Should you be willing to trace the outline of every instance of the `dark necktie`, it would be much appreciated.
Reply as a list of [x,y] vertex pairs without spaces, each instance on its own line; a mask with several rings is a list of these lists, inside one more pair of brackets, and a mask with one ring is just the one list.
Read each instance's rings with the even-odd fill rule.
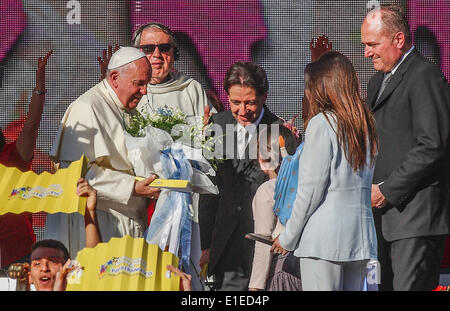
[[378,94],[376,102],[377,101],[378,101],[382,94],[385,88],[388,84],[392,76],[392,74],[393,73],[389,72],[384,75],[383,81]]

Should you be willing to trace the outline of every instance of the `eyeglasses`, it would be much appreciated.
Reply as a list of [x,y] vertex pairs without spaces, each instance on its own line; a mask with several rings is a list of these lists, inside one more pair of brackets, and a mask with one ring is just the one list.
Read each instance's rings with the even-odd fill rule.
[[159,50],[162,53],[168,53],[171,49],[173,47],[171,43],[163,43],[161,44],[154,44],[140,45],[139,48],[143,50],[143,52],[147,54],[152,54],[155,50],[157,46]]

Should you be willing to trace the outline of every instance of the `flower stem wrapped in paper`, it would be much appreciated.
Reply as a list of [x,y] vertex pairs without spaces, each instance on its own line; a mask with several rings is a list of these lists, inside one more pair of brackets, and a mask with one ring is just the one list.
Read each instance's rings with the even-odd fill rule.
[[[149,227],[143,236],[149,244],[158,244],[162,250],[166,250],[178,256],[181,249],[180,266],[189,267],[191,236],[191,223],[193,215],[192,202],[192,193],[209,194],[217,194],[218,190],[207,175],[215,176],[215,169],[203,155],[204,148],[210,148],[211,142],[204,139],[202,128],[202,121],[195,118],[190,119],[180,112],[166,107],[153,112],[136,116],[126,127],[125,139],[129,159],[133,165],[136,176],[146,177],[156,173],[160,179],[179,180],[187,181],[192,187],[188,190],[184,189],[180,191],[162,187]],[[214,164],[214,160],[209,160]]]

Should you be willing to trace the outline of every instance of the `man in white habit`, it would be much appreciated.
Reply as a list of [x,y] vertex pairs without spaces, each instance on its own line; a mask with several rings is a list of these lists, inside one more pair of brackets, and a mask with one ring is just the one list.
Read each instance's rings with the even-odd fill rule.
[[[147,227],[147,198],[155,198],[159,196],[160,189],[147,187],[157,176],[151,176],[141,181],[135,181],[133,167],[128,158],[124,135],[125,125],[136,112],[137,104],[147,92],[147,85],[151,78],[152,68],[144,53],[138,49],[131,47],[122,47],[112,55],[108,67],[106,78],[82,95],[69,106],[62,120],[49,156],[62,168],[79,159],[83,154],[90,160],[85,178],[91,186],[97,190],[97,199],[98,221],[104,242],[108,242],[111,237],[120,237],[127,235],[134,237],[142,237]],[[85,247],[84,218],[79,213],[69,214],[48,214],[46,226],[45,238],[52,238],[63,242],[69,250],[71,258],[75,258],[78,251]]]
[[[155,22],[151,22],[140,26],[134,33],[132,41],[132,45],[144,52],[152,67],[152,76],[147,88],[147,94],[142,97],[137,109],[144,114],[147,113],[157,112],[160,108],[168,107],[180,111],[186,115],[188,121],[197,122],[202,122],[203,118],[209,115],[209,113],[216,113],[219,107],[215,107],[209,102],[207,94],[199,82],[181,72],[174,70],[174,61],[178,60],[180,56],[180,52],[176,42],[174,33],[166,26]],[[192,200],[193,215],[192,220],[191,255],[191,270],[187,271],[192,277],[192,286],[193,290],[201,290],[199,274],[201,270],[199,263],[201,254],[200,241],[200,231],[198,221],[198,206],[200,197],[198,193],[193,193]]]

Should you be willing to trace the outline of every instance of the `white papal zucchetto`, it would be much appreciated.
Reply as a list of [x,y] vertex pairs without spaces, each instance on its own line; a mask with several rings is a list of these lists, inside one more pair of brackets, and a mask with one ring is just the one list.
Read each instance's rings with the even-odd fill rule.
[[108,70],[116,69],[122,66],[137,60],[143,57],[146,57],[145,53],[138,49],[133,47],[122,47],[114,53],[111,58],[108,65]]

